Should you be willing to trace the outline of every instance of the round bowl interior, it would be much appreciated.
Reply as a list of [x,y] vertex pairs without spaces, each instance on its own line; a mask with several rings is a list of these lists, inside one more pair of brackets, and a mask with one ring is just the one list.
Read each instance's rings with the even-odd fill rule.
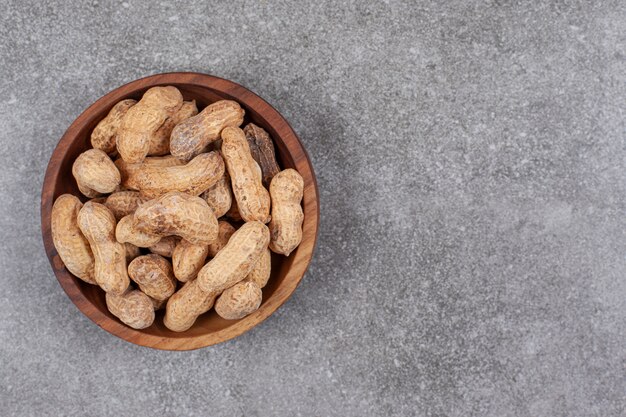
[[[176,350],[189,350],[207,346],[234,338],[262,322],[287,300],[302,278],[311,260],[315,246],[319,222],[319,201],[316,181],[312,165],[299,139],[284,118],[270,105],[252,92],[233,82],[204,74],[192,73],[169,73],[156,75],[131,82],[109,93],[94,103],[75,120],[63,136],[54,151],[49,162],[42,191],[41,208],[42,233],[46,252],[58,281],[70,298],[83,313],[105,330],[123,339],[136,344],[159,349]],[[245,123],[253,122],[268,131],[275,143],[278,161],[282,168],[295,168],[303,176],[305,188],[303,201],[304,219],[302,244],[288,257],[272,254],[272,271],[270,280],[263,290],[263,302],[257,311],[240,320],[224,320],[213,311],[199,317],[193,327],[183,333],[172,332],[163,325],[162,318],[164,310],[158,311],[154,324],[147,329],[137,330],[127,327],[111,314],[106,307],[104,293],[99,287],[85,283],[68,272],[57,253],[51,237],[50,216],[53,203],[60,194],[69,193],[86,200],[79,192],[71,172],[72,163],[80,153],[90,148],[90,134],[98,122],[105,117],[114,104],[125,98],[139,99],[148,88],[161,85],[174,85],[181,91],[185,100],[195,100],[200,110],[212,102],[223,99],[236,100],[246,110]]]

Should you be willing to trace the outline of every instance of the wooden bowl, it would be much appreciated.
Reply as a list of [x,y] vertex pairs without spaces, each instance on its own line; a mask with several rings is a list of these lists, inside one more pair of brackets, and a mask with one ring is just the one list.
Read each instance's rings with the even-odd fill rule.
[[[311,260],[316,242],[319,223],[319,199],[316,181],[312,165],[299,139],[285,119],[268,103],[247,89],[233,82],[204,74],[194,73],[166,73],[139,79],[114,90],[98,100],[80,115],[71,125],[60,140],[49,161],[43,185],[41,201],[41,221],[43,238],[46,252],[59,283],[75,305],[88,317],[105,330],[129,342],[153,348],[169,350],[191,350],[219,343],[238,336],[262,322],[287,300],[300,282]],[[50,222],[52,205],[58,196],[65,193],[70,193],[86,200],[79,192],[71,171],[73,162],[80,153],[90,148],[90,134],[98,122],[105,117],[115,103],[128,98],[139,99],[148,88],[161,85],[173,85],[179,89],[186,100],[196,100],[199,110],[220,99],[236,100],[246,111],[246,123],[251,121],[267,130],[275,142],[278,161],[282,168],[295,168],[304,178],[304,196],[303,201],[304,219],[302,244],[288,257],[273,255],[271,277],[263,292],[263,300],[259,310],[240,320],[225,320],[218,316],[214,310],[199,317],[193,327],[183,333],[172,332],[162,324],[163,309],[159,311],[153,325],[143,330],[136,330],[126,326],[110,313],[106,307],[104,293],[99,287],[85,283],[68,272],[53,245]]]

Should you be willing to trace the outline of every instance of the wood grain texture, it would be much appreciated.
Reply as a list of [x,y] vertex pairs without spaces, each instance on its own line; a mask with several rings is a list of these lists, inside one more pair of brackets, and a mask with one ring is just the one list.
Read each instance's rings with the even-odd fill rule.
[[[50,159],[44,180],[41,201],[41,221],[44,246],[56,277],[64,290],[80,311],[105,330],[129,342],[148,347],[167,350],[191,350],[226,341],[238,336],[264,321],[289,298],[301,280],[312,258],[319,228],[319,196],[313,168],[306,152],[295,133],[286,120],[270,105],[252,92],[233,82],[204,74],[194,73],[166,73],[152,76],[137,80],[116,89],[99,99],[79,116],[63,135]],[[80,153],[90,148],[90,134],[99,121],[103,119],[118,101],[129,98],[139,99],[146,90],[153,86],[175,85],[181,92],[185,100],[196,100],[199,110],[218,100],[225,99],[236,100],[247,111],[244,123],[253,122],[267,131],[275,141],[278,160],[282,168],[295,168],[302,176],[305,182],[303,203],[304,218],[302,243],[288,258],[273,254],[271,279],[263,290],[263,301],[259,309],[241,320],[229,321],[218,316],[214,310],[199,317],[190,329],[180,333],[172,332],[163,325],[163,311],[158,311],[154,323],[146,329],[138,330],[127,327],[108,311],[105,301],[104,292],[97,287],[83,282],[69,273],[55,250],[51,237],[50,215],[54,199],[64,193],[71,193],[86,201],[78,192],[77,186],[71,174],[72,163]]]

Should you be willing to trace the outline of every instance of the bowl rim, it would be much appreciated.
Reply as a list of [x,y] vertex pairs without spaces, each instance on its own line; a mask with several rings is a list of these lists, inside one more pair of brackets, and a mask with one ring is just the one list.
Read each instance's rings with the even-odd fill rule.
[[[50,157],[42,185],[40,210],[42,235],[47,256],[57,280],[70,299],[82,313],[104,330],[133,344],[163,350],[192,350],[231,340],[263,322],[290,298],[304,276],[311,262],[318,240],[320,217],[318,187],[312,163],[305,148],[289,123],[273,106],[253,92],[235,82],[208,74],[193,72],[170,72],[150,75],[127,83],[105,94],[88,107],[72,122],[57,144]],[[296,251],[294,260],[281,284],[257,311],[225,328],[212,333],[186,336],[183,332],[175,338],[150,334],[128,327],[104,314],[83,294],[75,277],[69,273],[58,256],[51,237],[50,217],[54,199],[53,188],[57,182],[64,155],[82,127],[107,105],[111,106],[136,91],[160,85],[184,85],[206,88],[231,97],[264,119],[272,118],[271,126],[277,132],[290,155],[300,155],[294,162],[305,180],[304,198],[309,207],[308,214],[306,203],[303,228],[310,228],[312,232],[305,251]]]

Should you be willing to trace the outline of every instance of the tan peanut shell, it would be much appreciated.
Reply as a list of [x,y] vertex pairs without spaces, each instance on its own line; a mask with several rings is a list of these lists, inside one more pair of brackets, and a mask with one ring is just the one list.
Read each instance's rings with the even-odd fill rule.
[[95,280],[104,291],[120,295],[128,288],[130,282],[126,267],[126,250],[124,245],[116,241],[115,236],[116,223],[113,214],[103,204],[88,202],[81,209],[77,218],[79,228],[89,243],[95,260]]
[[130,99],[125,99],[114,105],[106,117],[99,122],[91,133],[91,144],[93,148],[99,149],[108,154],[114,153],[116,150],[116,135],[122,119],[128,110],[137,103],[136,100]]
[[250,122],[244,129],[244,132],[249,145],[252,156],[259,165],[262,172],[262,181],[265,187],[269,187],[272,179],[280,170],[280,169],[276,160],[274,144],[268,133],[260,127]]
[[167,167],[186,164],[184,162],[170,155],[159,157],[146,157],[142,163],[128,163],[120,158],[114,162],[121,175],[121,186],[126,189],[131,190],[138,190],[139,186],[137,183],[137,175],[142,168],[153,167]]
[[222,132],[222,146],[221,151],[227,167],[231,180],[232,189],[237,203],[239,213],[246,222],[259,221],[266,223],[270,220],[270,197],[268,191],[263,187],[260,168],[252,156],[244,132],[236,127],[227,127]]
[[252,270],[269,242],[269,230],[263,223],[256,221],[246,223],[232,235],[225,247],[217,253],[215,257],[204,266],[198,274],[197,280],[201,289],[206,292],[215,292],[219,293],[244,279]]
[[126,256],[126,261],[128,265],[132,260],[141,255],[141,251],[140,251],[139,247],[129,243],[124,243]]
[[[236,199],[233,197],[230,208],[225,215],[228,218],[234,222],[239,222],[243,221],[240,214],[239,215],[239,211]],[[232,188],[231,191],[232,193]]]
[[90,188],[85,186],[77,181],[77,186],[79,190],[80,193],[89,198],[92,199],[100,198],[102,195],[102,193],[100,193]]
[[136,184],[142,195],[149,198],[156,198],[170,191],[177,191],[186,193],[192,195],[199,195],[213,185],[222,177],[225,170],[224,161],[217,151],[198,155],[187,164],[167,167],[151,167],[147,166],[143,167],[137,172],[136,179]]
[[106,201],[107,197],[105,196],[101,196],[99,197],[91,198],[89,201],[96,203],[104,204]]
[[243,118],[245,112],[237,102],[229,100],[220,100],[208,106],[197,115],[185,120],[180,123],[173,129],[170,140],[170,148],[171,154],[180,159],[189,160],[203,151],[207,145],[220,138],[220,133],[226,126],[240,126],[243,122]]
[[213,210],[217,219],[223,216],[230,210],[233,199],[229,176],[227,172],[225,171],[218,181],[206,190],[201,196]]
[[138,163],[143,161],[148,154],[152,137],[168,118],[172,116],[183,105],[183,99],[179,90],[171,86],[165,87],[153,87],[146,91],[140,101],[128,110],[122,120],[117,132],[116,145],[118,151],[123,160],[129,163]]
[[158,198],[142,204],[133,215],[135,227],[142,231],[163,236],[175,235],[187,240],[191,243],[198,244],[209,244],[218,238],[218,221],[209,206],[202,198],[179,192],[169,192]]
[[143,197],[138,191],[118,191],[108,196],[103,204],[112,211],[117,221],[124,217],[134,213],[137,208],[140,204],[149,200],[147,197]]
[[79,212],[83,205],[77,197],[69,194],[63,194],[57,198],[53,206],[51,216],[51,227],[53,243],[60,257],[68,271],[85,282],[92,284],[97,284],[94,275],[94,257],[88,241],[82,233],[78,225],[77,218]]
[[272,218],[269,226],[271,238],[269,246],[272,251],[287,256],[299,245],[302,239],[302,225],[304,217],[300,203],[303,197],[304,182],[301,175],[295,169],[287,169],[282,171],[273,178],[270,187],[270,191],[272,202]]
[[180,237],[176,236],[168,236],[162,238],[158,243],[148,248],[152,253],[160,255],[164,257],[172,258],[173,252],[175,248],[181,239]]
[[153,301],[145,294],[138,290],[128,290],[122,294],[116,295],[109,293],[106,294],[106,305],[110,312],[128,326],[135,329],[143,329],[149,327],[154,321],[155,315]]
[[271,253],[269,249],[265,249],[262,253],[261,256],[249,274],[247,275],[246,280],[256,283],[260,288],[264,288],[268,281],[270,277],[271,273]]
[[121,219],[117,224],[115,234],[117,241],[121,243],[130,243],[136,246],[145,248],[150,247],[156,244],[161,240],[161,236],[143,231],[135,227],[133,215],[127,215]]
[[169,298],[164,300],[156,300],[152,298],[150,298],[153,304],[154,310],[157,311],[161,309],[165,308],[166,305]]
[[194,323],[198,316],[206,312],[211,309],[214,303],[217,293],[207,293],[200,290],[197,279],[188,282],[169,299],[167,303],[165,315],[163,321],[166,327],[172,331],[181,332],[189,329]]
[[215,310],[220,317],[229,320],[234,320],[243,318],[258,309],[262,301],[262,292],[259,286],[254,282],[246,280],[238,283],[224,291],[220,296],[215,303]]
[[174,127],[182,121],[198,114],[198,111],[195,100],[183,102],[182,106],[171,116],[166,119],[166,120],[150,139],[150,145],[148,155],[164,155],[170,153],[170,136]]
[[220,220],[218,223],[218,236],[216,240],[212,243],[208,245],[208,255],[213,258],[220,250],[224,248],[228,242],[231,236],[235,233],[236,229],[232,225],[226,221]]
[[79,187],[80,191],[88,197],[98,197],[92,192],[99,193],[111,193],[120,185],[121,181],[120,173],[113,162],[106,153],[98,149],[89,149],[78,156],[74,162],[72,169],[72,173]]
[[175,277],[182,282],[186,282],[196,277],[199,270],[203,267],[209,251],[208,245],[204,244],[196,245],[182,239],[175,248],[172,255],[172,264]]
[[128,266],[128,273],[130,277],[146,295],[158,301],[166,300],[176,291],[176,280],[173,273],[172,266],[169,261],[159,255],[153,254],[140,256],[132,261]]

